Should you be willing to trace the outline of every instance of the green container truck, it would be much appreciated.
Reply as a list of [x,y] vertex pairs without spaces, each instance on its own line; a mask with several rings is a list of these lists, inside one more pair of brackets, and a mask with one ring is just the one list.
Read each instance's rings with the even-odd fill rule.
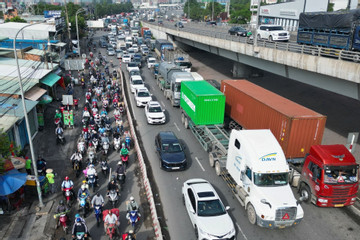
[[227,133],[223,128],[225,108],[225,95],[206,81],[183,81],[181,84],[181,88],[180,107],[182,112],[181,116],[181,120],[185,128],[189,128],[202,146],[204,150],[210,152],[216,149],[220,149],[225,152],[229,137]]
[[185,115],[191,120],[194,125],[223,125],[225,106],[225,98],[224,94],[205,81],[185,81],[181,83],[181,92],[180,105]]

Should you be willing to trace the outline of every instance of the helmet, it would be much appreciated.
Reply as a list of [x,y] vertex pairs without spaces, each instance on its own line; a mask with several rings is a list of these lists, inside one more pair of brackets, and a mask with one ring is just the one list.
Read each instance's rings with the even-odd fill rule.
[[75,216],[75,218],[80,218],[80,214],[78,212]]
[[60,110],[56,109],[56,113],[59,113],[59,111]]
[[122,165],[123,164],[121,160],[120,162],[119,160],[118,165]]
[[65,180],[68,181],[69,179],[68,175],[67,177],[66,175]]
[[86,196],[86,193],[82,193],[82,196]]
[[94,166],[95,165],[91,164],[90,163],[89,168],[94,168]]
[[60,200],[59,204],[62,205],[64,205],[64,201],[62,200]]
[[84,111],[87,111],[87,107],[84,107]]
[[[83,184],[81,187],[82,190],[85,190],[85,186]],[[83,192],[83,194],[84,194],[84,193]]]
[[134,197],[132,195],[130,198],[130,201],[134,201]]
[[92,145],[91,141],[89,144],[90,148]]
[[133,230],[129,230],[129,234],[133,234]]
[[82,183],[85,184],[86,182],[86,180],[83,180]]
[[100,194],[99,191],[98,193],[97,191],[96,196],[98,196],[99,198]]
[[125,143],[122,143],[122,147],[125,148]]
[[81,222],[81,218],[79,217],[77,217],[76,220],[77,223],[80,223]]

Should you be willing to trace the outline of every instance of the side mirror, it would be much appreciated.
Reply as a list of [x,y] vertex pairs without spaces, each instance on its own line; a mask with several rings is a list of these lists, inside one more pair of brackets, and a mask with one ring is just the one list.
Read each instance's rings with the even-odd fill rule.
[[225,209],[226,211],[230,210],[230,206],[226,206]]

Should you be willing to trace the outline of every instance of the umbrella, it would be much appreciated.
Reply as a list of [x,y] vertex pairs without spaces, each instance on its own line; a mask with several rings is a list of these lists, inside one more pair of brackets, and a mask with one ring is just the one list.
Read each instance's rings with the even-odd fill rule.
[[18,170],[14,169],[9,171],[6,174],[2,175],[0,175],[0,196],[3,196],[11,194],[18,190],[18,189],[24,185],[27,179],[27,174],[25,173],[20,173]]
[[50,96],[45,94],[45,95],[42,96],[39,101],[39,104],[47,104],[51,102],[52,102],[53,98]]

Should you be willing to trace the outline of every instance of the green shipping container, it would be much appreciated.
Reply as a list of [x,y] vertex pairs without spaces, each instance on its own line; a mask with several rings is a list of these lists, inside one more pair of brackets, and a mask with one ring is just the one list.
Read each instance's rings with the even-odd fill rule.
[[181,108],[185,111],[195,125],[214,125],[223,124],[224,119],[225,103],[225,98],[224,94],[205,81],[185,81],[181,83],[181,95],[180,104]]

